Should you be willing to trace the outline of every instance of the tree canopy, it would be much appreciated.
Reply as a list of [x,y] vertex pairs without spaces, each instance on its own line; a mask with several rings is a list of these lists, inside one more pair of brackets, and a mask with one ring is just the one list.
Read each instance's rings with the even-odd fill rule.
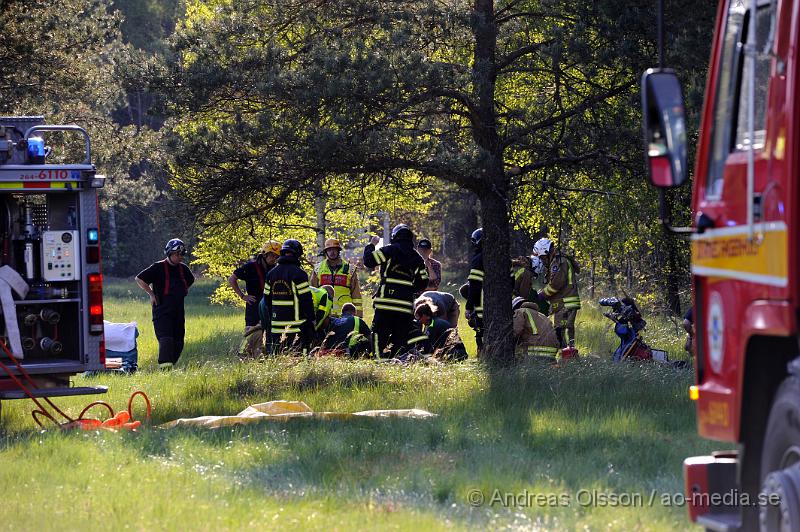
[[[128,275],[158,251],[160,241],[179,229],[189,242],[199,238],[195,259],[219,277],[269,237],[298,236],[311,251],[326,236],[344,236],[363,244],[365,231],[380,227],[382,211],[414,224],[419,232],[466,260],[466,235],[480,223],[486,231],[486,339],[499,360],[509,355],[510,293],[507,277],[511,254],[527,253],[534,239],[547,234],[585,265],[583,277],[589,288],[655,290],[665,308],[677,309],[688,278],[688,253],[683,243],[665,238],[657,222],[657,197],[644,183],[639,126],[638,81],[642,71],[655,63],[655,6],[651,0],[584,2],[576,0],[186,0],[118,0],[10,1],[0,5],[0,111],[9,114],[45,114],[49,121],[75,122],[88,127],[97,147],[98,166],[114,178],[102,195],[104,236],[115,245],[104,246],[105,266]],[[715,3],[678,0],[667,5],[667,63],[678,71],[684,84],[690,121],[699,114]],[[673,216],[680,222],[688,219],[688,190],[673,195]]]
[[[640,178],[636,105],[632,105],[640,73],[655,57],[654,15],[650,2],[585,2],[568,0],[442,1],[351,0],[303,1],[191,2],[173,41],[179,64],[166,76],[177,120],[174,164],[181,171],[174,184],[205,214],[233,220],[265,212],[287,212],[313,197],[317,182],[344,175],[359,189],[379,184],[409,189],[408,179],[442,179],[477,194],[487,243],[486,288],[487,341],[498,359],[509,355],[510,289],[508,282],[511,218],[523,229],[556,228],[583,246],[590,223],[605,224],[622,205],[633,203],[630,219],[623,219],[625,238],[608,250],[616,255],[637,251],[635,226],[646,226],[652,238],[654,222],[636,215],[642,186],[626,191],[632,177]],[[609,200],[605,210],[588,219],[584,214],[592,195]]]

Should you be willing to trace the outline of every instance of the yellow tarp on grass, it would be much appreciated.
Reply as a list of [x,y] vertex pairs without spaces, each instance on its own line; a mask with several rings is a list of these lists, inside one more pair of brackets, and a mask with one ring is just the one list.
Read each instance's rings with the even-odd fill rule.
[[391,417],[422,419],[436,417],[436,415],[421,409],[371,410],[352,413],[320,412],[313,412],[309,406],[301,401],[293,401],[277,400],[249,406],[237,415],[229,416],[203,416],[192,418],[182,418],[159,425],[160,428],[171,428],[179,426],[199,426],[209,428],[216,428],[240,424],[246,424],[269,420],[285,420],[297,418],[323,419],[327,420],[334,419],[338,420],[351,419],[355,417],[368,417],[372,418]]

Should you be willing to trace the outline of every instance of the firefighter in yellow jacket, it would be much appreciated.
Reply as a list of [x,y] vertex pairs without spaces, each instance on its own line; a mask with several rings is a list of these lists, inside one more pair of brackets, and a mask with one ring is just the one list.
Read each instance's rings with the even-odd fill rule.
[[515,351],[518,356],[532,356],[547,357],[555,360],[559,352],[560,343],[555,330],[549,319],[543,314],[538,311],[538,307],[535,303],[527,302],[523,297],[515,297],[512,303],[513,315],[513,329],[516,342],[516,347]]
[[578,267],[572,259],[557,252],[552,241],[547,238],[541,238],[534,246],[534,254],[540,258],[545,268],[545,287],[538,293],[550,303],[556,333],[562,348],[575,346],[575,321],[577,313],[581,306],[577,283]]
[[342,308],[345,303],[351,302],[357,309],[356,316],[363,316],[360,286],[356,270],[347,262],[341,258],[341,244],[339,240],[331,238],[325,241],[323,252],[324,259],[313,272],[309,282],[312,287],[318,287],[326,285],[332,286],[334,291],[333,307],[331,313],[331,317],[340,317],[342,313]]
[[538,297],[538,290],[544,286],[543,264],[537,255],[533,255],[530,257],[518,257],[512,260],[512,273],[513,283],[512,296],[517,297],[521,297],[526,300],[537,304],[540,312],[546,315],[549,315],[549,303],[545,299]]

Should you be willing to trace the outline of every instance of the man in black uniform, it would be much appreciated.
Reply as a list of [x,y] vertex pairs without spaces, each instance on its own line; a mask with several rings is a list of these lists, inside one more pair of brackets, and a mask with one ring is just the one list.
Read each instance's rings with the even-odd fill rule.
[[483,285],[484,275],[482,251],[482,240],[483,232],[482,228],[478,228],[471,234],[471,242],[473,246],[473,252],[470,261],[470,272],[468,278],[468,290],[465,315],[470,325],[475,331],[477,346],[479,353],[483,345],[482,339],[483,319]]
[[185,244],[179,239],[171,239],[165,246],[166,259],[154,263],[136,276],[136,282],[150,297],[155,334],[159,344],[158,360],[160,369],[170,370],[180,357],[184,345],[185,327],[184,299],[195,279],[189,268],[181,261],[186,252]]
[[[260,356],[263,345],[263,332],[259,318],[259,305],[263,297],[266,275],[275,265],[280,253],[281,246],[278,242],[269,240],[261,249],[254,259],[246,262],[235,270],[228,279],[229,284],[238,297],[245,302],[245,320],[244,341],[240,349],[240,356]],[[240,280],[245,282],[246,293],[242,292],[238,284]]]
[[267,352],[274,354],[281,348],[291,348],[295,343],[299,343],[303,354],[307,354],[314,336],[314,328],[315,314],[308,276],[300,267],[300,259],[303,254],[303,248],[299,241],[289,238],[282,245],[277,265],[267,274],[264,292],[264,298],[266,315],[269,319],[270,333],[270,345]]
[[[381,280],[374,301],[375,314],[373,319],[372,336],[374,355],[379,358],[385,356],[392,358],[405,349],[413,321],[413,297],[427,287],[428,275],[423,259],[413,247],[413,233],[407,225],[401,224],[392,229],[391,244],[376,250],[375,246],[380,239],[375,235],[364,249],[363,263],[368,268],[380,267]],[[391,352],[385,355],[384,351],[390,344]]]

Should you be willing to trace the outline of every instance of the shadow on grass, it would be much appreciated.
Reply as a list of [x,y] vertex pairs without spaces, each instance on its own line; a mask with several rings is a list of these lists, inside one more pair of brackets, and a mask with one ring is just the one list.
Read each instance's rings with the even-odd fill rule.
[[[236,482],[277,494],[347,489],[362,493],[389,487],[423,492],[439,502],[454,500],[468,485],[507,488],[552,482],[571,491],[600,484],[644,493],[660,482],[664,488],[679,489],[680,462],[694,433],[694,424],[690,406],[680,393],[690,381],[690,376],[654,366],[617,366],[590,362],[555,368],[533,364],[514,369],[494,370],[484,375],[488,385],[463,400],[451,401],[433,400],[429,408],[440,415],[433,420],[384,419],[354,419],[346,421],[294,420],[211,430],[184,428],[156,432],[128,439],[134,450],[144,456],[173,454],[176,441],[194,441],[196,445],[218,448],[232,445],[230,441],[255,440],[281,451],[278,458],[242,462],[226,471]],[[381,377],[376,371],[359,370],[344,378],[313,367],[281,383],[242,379],[220,392],[220,396],[238,392],[245,396],[301,396],[312,390],[325,395],[350,390],[379,390],[389,406],[406,407],[411,405],[392,404],[392,395],[401,396],[406,387],[395,379]],[[186,388],[187,396],[206,391]],[[446,395],[446,390],[431,390],[433,394]]]
[[[435,419],[371,419],[329,420],[297,419],[207,430],[198,428],[154,429],[119,436],[125,446],[144,460],[158,459],[190,470],[223,463],[214,473],[240,486],[261,491],[267,496],[290,497],[339,495],[372,500],[378,493],[407,504],[429,506],[450,516],[452,504],[464,507],[469,489],[516,491],[529,488],[559,492],[599,487],[637,493],[680,491],[681,458],[698,451],[692,409],[685,392],[692,375],[653,365],[614,365],[604,361],[584,360],[555,367],[530,362],[510,369],[489,370],[471,362],[446,368],[395,368],[331,361],[303,363],[292,367],[290,360],[219,368],[233,373],[217,377],[212,369],[199,376],[175,372],[175,397],[157,411],[155,423],[202,414],[233,414],[250,403],[283,397],[305,401],[319,410],[349,411],[372,408],[423,408],[438,414]],[[39,435],[33,432],[0,440],[0,448]]]

